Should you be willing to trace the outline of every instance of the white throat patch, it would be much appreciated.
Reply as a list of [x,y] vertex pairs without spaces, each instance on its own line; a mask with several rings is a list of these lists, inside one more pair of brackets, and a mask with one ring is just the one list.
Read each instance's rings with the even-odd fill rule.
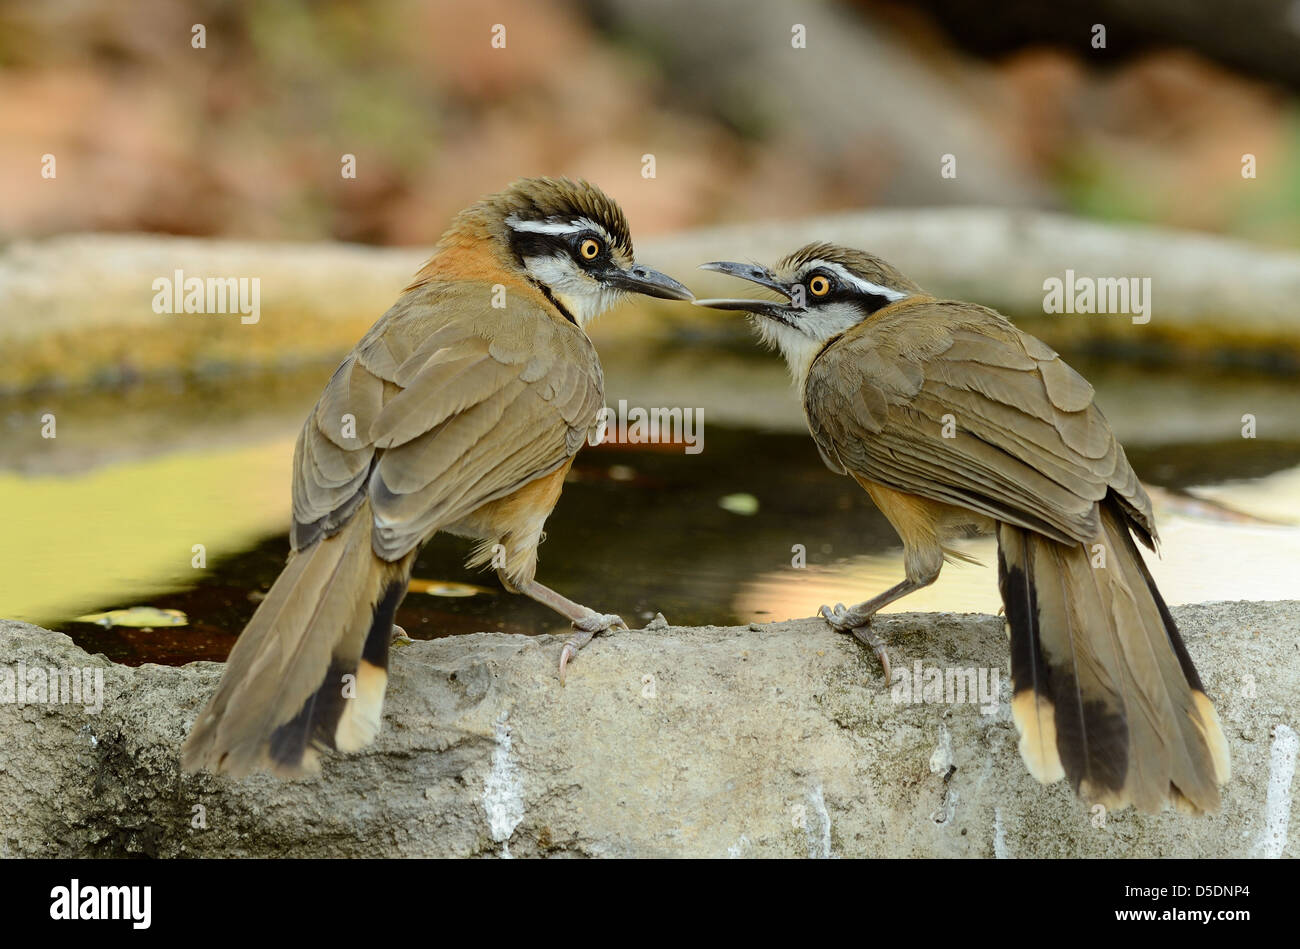
[[800,330],[759,314],[754,314],[748,319],[764,343],[779,352],[787,364],[791,377],[797,388],[801,391],[812,361],[823,344]]
[[581,269],[566,253],[549,256],[529,257],[524,259],[525,269],[532,278],[548,290],[559,304],[570,313],[579,326],[583,328],[593,319],[615,304],[622,295],[619,291],[605,286]]
[[794,381],[801,388],[814,358],[828,340],[845,332],[865,319],[860,310],[848,303],[834,303],[817,307],[815,316],[810,317],[807,310],[793,312],[794,319],[800,323],[801,328],[791,327],[769,317],[755,315],[751,321],[765,342],[775,347],[784,357]]
[[[792,311],[792,316],[800,324],[800,328],[791,327],[771,318],[758,315],[752,321],[764,341],[779,350],[785,359],[796,386],[801,390],[813,360],[829,340],[846,332],[867,318],[859,308],[847,302],[814,304],[806,309]],[[818,259],[807,263],[802,273],[820,269],[833,274],[844,285],[858,292],[882,297],[893,304],[909,295],[905,292],[880,286],[855,275],[838,263]]]

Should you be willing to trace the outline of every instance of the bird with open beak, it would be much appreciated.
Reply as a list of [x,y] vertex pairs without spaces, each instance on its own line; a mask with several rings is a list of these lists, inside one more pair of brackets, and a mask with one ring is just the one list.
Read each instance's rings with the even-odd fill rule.
[[1031,774],[1045,784],[1067,777],[1081,797],[1114,808],[1215,810],[1230,773],[1228,748],[1218,717],[1134,539],[1154,550],[1157,538],[1151,503],[1094,400],[1094,388],[1046,345],[985,306],[935,298],[880,258],[851,248],[815,242],[770,267],[732,262],[706,263],[703,268],[745,279],[777,293],[780,299],[705,299],[697,305],[750,313],[758,333],[784,355],[800,392],[811,435],[827,466],[858,481],[902,538],[905,577],[899,584],[850,608],[821,606],[820,613],[836,631],[851,633],[875,650],[889,672],[883,645],[869,628],[877,610],[936,580],[946,559],[969,559],[949,544],[977,534],[997,534],[998,575],[1011,651],[1012,713],[1020,735],[1019,749]]

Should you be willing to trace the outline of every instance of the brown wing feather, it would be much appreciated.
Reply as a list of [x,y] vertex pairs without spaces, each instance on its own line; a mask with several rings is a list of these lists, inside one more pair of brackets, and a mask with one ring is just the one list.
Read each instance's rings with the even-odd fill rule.
[[[1093,388],[1041,341],[1021,332],[995,312],[969,303],[928,302],[892,309],[858,326],[827,348],[812,364],[805,387],[805,409],[817,447],[829,463],[902,491],[962,506],[1064,540],[1088,540],[1098,529],[1097,503],[1113,488],[1143,535],[1155,536],[1149,501],[1093,399]],[[945,415],[955,418],[955,437],[943,438]]]
[[434,531],[564,464],[581,446],[603,402],[603,380],[595,351],[585,334],[545,309],[533,291],[523,288],[507,293],[505,308],[493,309],[491,286],[460,282],[450,286],[430,284],[408,294],[384,316],[336,371],[300,436],[294,462],[294,545],[296,550],[337,529],[367,496],[375,519],[374,550],[382,558],[394,561],[415,548]]

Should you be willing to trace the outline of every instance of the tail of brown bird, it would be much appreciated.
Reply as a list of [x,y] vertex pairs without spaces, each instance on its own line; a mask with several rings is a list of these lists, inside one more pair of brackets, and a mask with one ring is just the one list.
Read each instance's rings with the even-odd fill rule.
[[185,770],[207,769],[239,776],[261,768],[288,777],[317,769],[320,750],[354,751],[373,741],[380,728],[394,613],[406,591],[412,556],[390,564],[371,552],[371,511],[364,502],[341,530],[294,554],[235,644],[216,693],[199,715],[181,754]]
[[1173,620],[1140,555],[1118,504],[1110,497],[1101,505],[1100,532],[1093,544],[1069,546],[1014,526],[999,523],[999,581],[1011,641],[1012,711],[1020,737],[1019,749],[1032,776],[1046,784],[1067,777],[1081,798],[1116,810],[1132,804],[1142,811],[1158,812],[1168,804],[1192,813],[1214,811],[1220,802],[1218,787],[1230,779],[1229,753],[1216,711],[1206,695]]

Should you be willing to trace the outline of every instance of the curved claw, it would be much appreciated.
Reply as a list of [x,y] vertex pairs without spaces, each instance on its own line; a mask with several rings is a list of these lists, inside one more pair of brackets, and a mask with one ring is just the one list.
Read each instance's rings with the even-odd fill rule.
[[833,609],[825,605],[819,607],[818,614],[837,632],[846,633],[870,623],[871,617],[858,614],[847,608],[841,603],[837,603]]
[[565,684],[567,665],[588,642],[598,633],[614,629],[629,629],[622,617],[615,614],[600,614],[594,612],[572,622],[577,634],[564,643],[559,660],[559,676],[562,687]]
[[883,641],[867,626],[852,628],[851,633],[858,641],[872,650],[882,669],[885,685],[892,685],[892,670],[887,650]]
[[559,677],[562,687],[565,683],[566,679],[566,669],[568,661],[576,654],[577,649],[576,644],[572,641],[564,643],[559,660]]
[[833,609],[827,605],[823,605],[819,608],[818,613],[832,628],[839,632],[844,632],[848,628],[844,621],[846,612],[844,608],[843,604],[837,604]]
[[862,644],[872,649],[881,666],[886,684],[892,684],[892,671],[887,651],[884,642],[870,629],[871,617],[855,615],[838,602],[833,610],[824,605],[819,608],[818,615],[825,619],[832,628],[841,633],[850,633]]
[[888,654],[883,644],[878,644],[872,647],[882,668],[883,679],[886,685],[892,685],[893,683],[891,666]]

